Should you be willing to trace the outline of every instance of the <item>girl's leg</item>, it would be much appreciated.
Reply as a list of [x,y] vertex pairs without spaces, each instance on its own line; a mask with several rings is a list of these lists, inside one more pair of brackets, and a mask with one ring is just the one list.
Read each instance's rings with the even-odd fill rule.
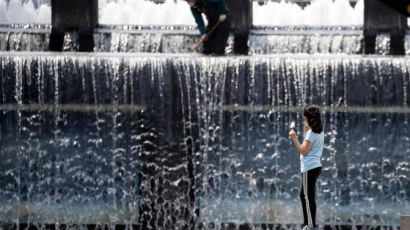
[[[303,215],[304,219],[303,225],[301,226],[305,226],[308,225],[308,219],[307,215],[306,204],[304,192],[303,183],[302,184],[300,192],[300,198],[302,206]],[[303,173],[302,175],[302,182],[303,180]]]
[[[305,201],[304,213],[304,217],[305,219],[304,224],[306,224],[311,228],[317,227],[316,226],[316,211],[315,192],[315,188],[317,179],[321,172],[321,167],[320,167],[308,171],[304,173],[302,173],[302,189],[301,194],[303,191],[303,199],[301,195],[301,200]],[[303,207],[303,203],[302,201],[302,205]],[[306,211],[306,216],[305,214]]]

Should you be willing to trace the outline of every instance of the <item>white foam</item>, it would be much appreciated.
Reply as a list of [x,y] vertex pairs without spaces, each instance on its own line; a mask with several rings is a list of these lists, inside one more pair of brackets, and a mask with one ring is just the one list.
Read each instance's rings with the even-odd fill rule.
[[363,0],[359,0],[354,8],[350,6],[349,2],[346,0],[335,0],[334,2],[330,0],[315,0],[303,9],[296,4],[287,3],[283,2],[279,3],[273,2],[269,2],[265,5],[260,5],[254,2],[253,7],[253,25],[275,25],[279,26],[294,25],[323,26],[336,26],[359,25],[363,25]]
[[20,0],[11,0],[7,6],[6,0],[0,0],[0,24],[29,24],[33,23],[42,24],[51,24],[51,10],[50,6],[46,5],[42,5],[38,8],[35,8],[33,2],[29,1],[22,4]]
[[[253,9],[253,25],[273,25],[277,26],[296,25],[319,26],[332,26],[363,25],[363,0],[359,0],[355,8],[351,7],[348,0],[313,0],[312,3],[303,9],[299,6],[295,4],[282,2],[283,3],[269,2],[262,6],[254,2]],[[196,25],[188,5],[185,1],[179,0],[178,1],[168,0],[163,4],[156,4],[150,1],[142,0],[99,0],[99,23],[103,24],[124,25]],[[0,0],[0,24],[26,24],[30,23],[45,24],[51,24],[51,6],[43,4],[36,9],[31,1],[22,4],[20,0],[13,0],[7,5],[5,0]]]
[[194,25],[195,22],[187,3],[183,1],[167,1],[163,4],[156,4],[149,1],[137,0],[139,1],[131,0],[121,0],[117,1],[107,0],[100,0],[99,23],[104,24],[139,25]]
[[51,10],[50,6],[42,4],[38,9],[38,14],[37,19],[38,23],[43,24],[51,24]]

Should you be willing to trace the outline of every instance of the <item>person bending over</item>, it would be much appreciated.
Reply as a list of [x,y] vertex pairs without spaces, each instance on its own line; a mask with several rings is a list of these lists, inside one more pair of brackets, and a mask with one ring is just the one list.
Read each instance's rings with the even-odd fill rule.
[[[186,0],[190,7],[201,34],[203,35],[204,42],[203,47],[203,54],[210,54],[223,55],[225,52],[225,48],[226,48],[230,30],[230,23],[227,6],[225,0]],[[207,38],[207,34],[218,22],[219,20],[220,23],[211,34]],[[206,27],[203,19],[201,14],[205,14],[208,22],[208,24]]]

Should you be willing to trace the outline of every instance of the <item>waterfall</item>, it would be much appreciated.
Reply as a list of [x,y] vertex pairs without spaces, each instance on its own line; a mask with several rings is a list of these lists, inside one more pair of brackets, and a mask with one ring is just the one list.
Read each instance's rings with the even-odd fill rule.
[[[249,44],[251,54],[271,54],[292,53],[321,54],[363,54],[363,37],[361,28],[357,27],[302,27],[256,27],[250,31]],[[94,35],[94,52],[126,52],[171,53],[187,53],[199,42],[200,38],[195,28],[191,26],[102,26],[96,29]],[[49,51],[48,46],[51,27],[43,25],[14,25],[0,27],[0,51]],[[64,39],[64,52],[75,52],[79,49],[77,32],[67,32]],[[390,36],[384,34],[379,34],[376,41],[376,54],[385,54],[389,53]],[[233,37],[230,37],[226,51],[227,55],[232,55]],[[410,47],[410,39],[406,35],[405,47]],[[410,49],[406,48],[406,53],[410,54]]]
[[0,53],[1,106],[0,123],[1,160],[0,165],[0,223],[32,223],[40,226],[45,223],[114,225],[123,224],[163,229],[208,226],[273,223],[278,224],[295,224],[301,219],[298,196],[300,187],[299,157],[288,138],[288,125],[295,120],[299,137],[302,130],[301,108],[308,103],[321,105],[325,135],[325,146],[322,159],[323,171],[318,183],[318,222],[324,225],[361,224],[375,226],[396,226],[401,213],[409,212],[410,143],[409,138],[409,63],[407,58],[316,55],[260,55],[237,57],[208,57],[184,55],[126,54],[107,53],[91,54],[51,54],[33,53]]

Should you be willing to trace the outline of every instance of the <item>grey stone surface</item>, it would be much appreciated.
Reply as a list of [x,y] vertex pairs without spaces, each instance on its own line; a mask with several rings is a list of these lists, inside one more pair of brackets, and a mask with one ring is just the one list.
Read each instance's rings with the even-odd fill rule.
[[406,215],[408,216],[401,216],[400,221],[400,230],[410,230],[410,215]]

